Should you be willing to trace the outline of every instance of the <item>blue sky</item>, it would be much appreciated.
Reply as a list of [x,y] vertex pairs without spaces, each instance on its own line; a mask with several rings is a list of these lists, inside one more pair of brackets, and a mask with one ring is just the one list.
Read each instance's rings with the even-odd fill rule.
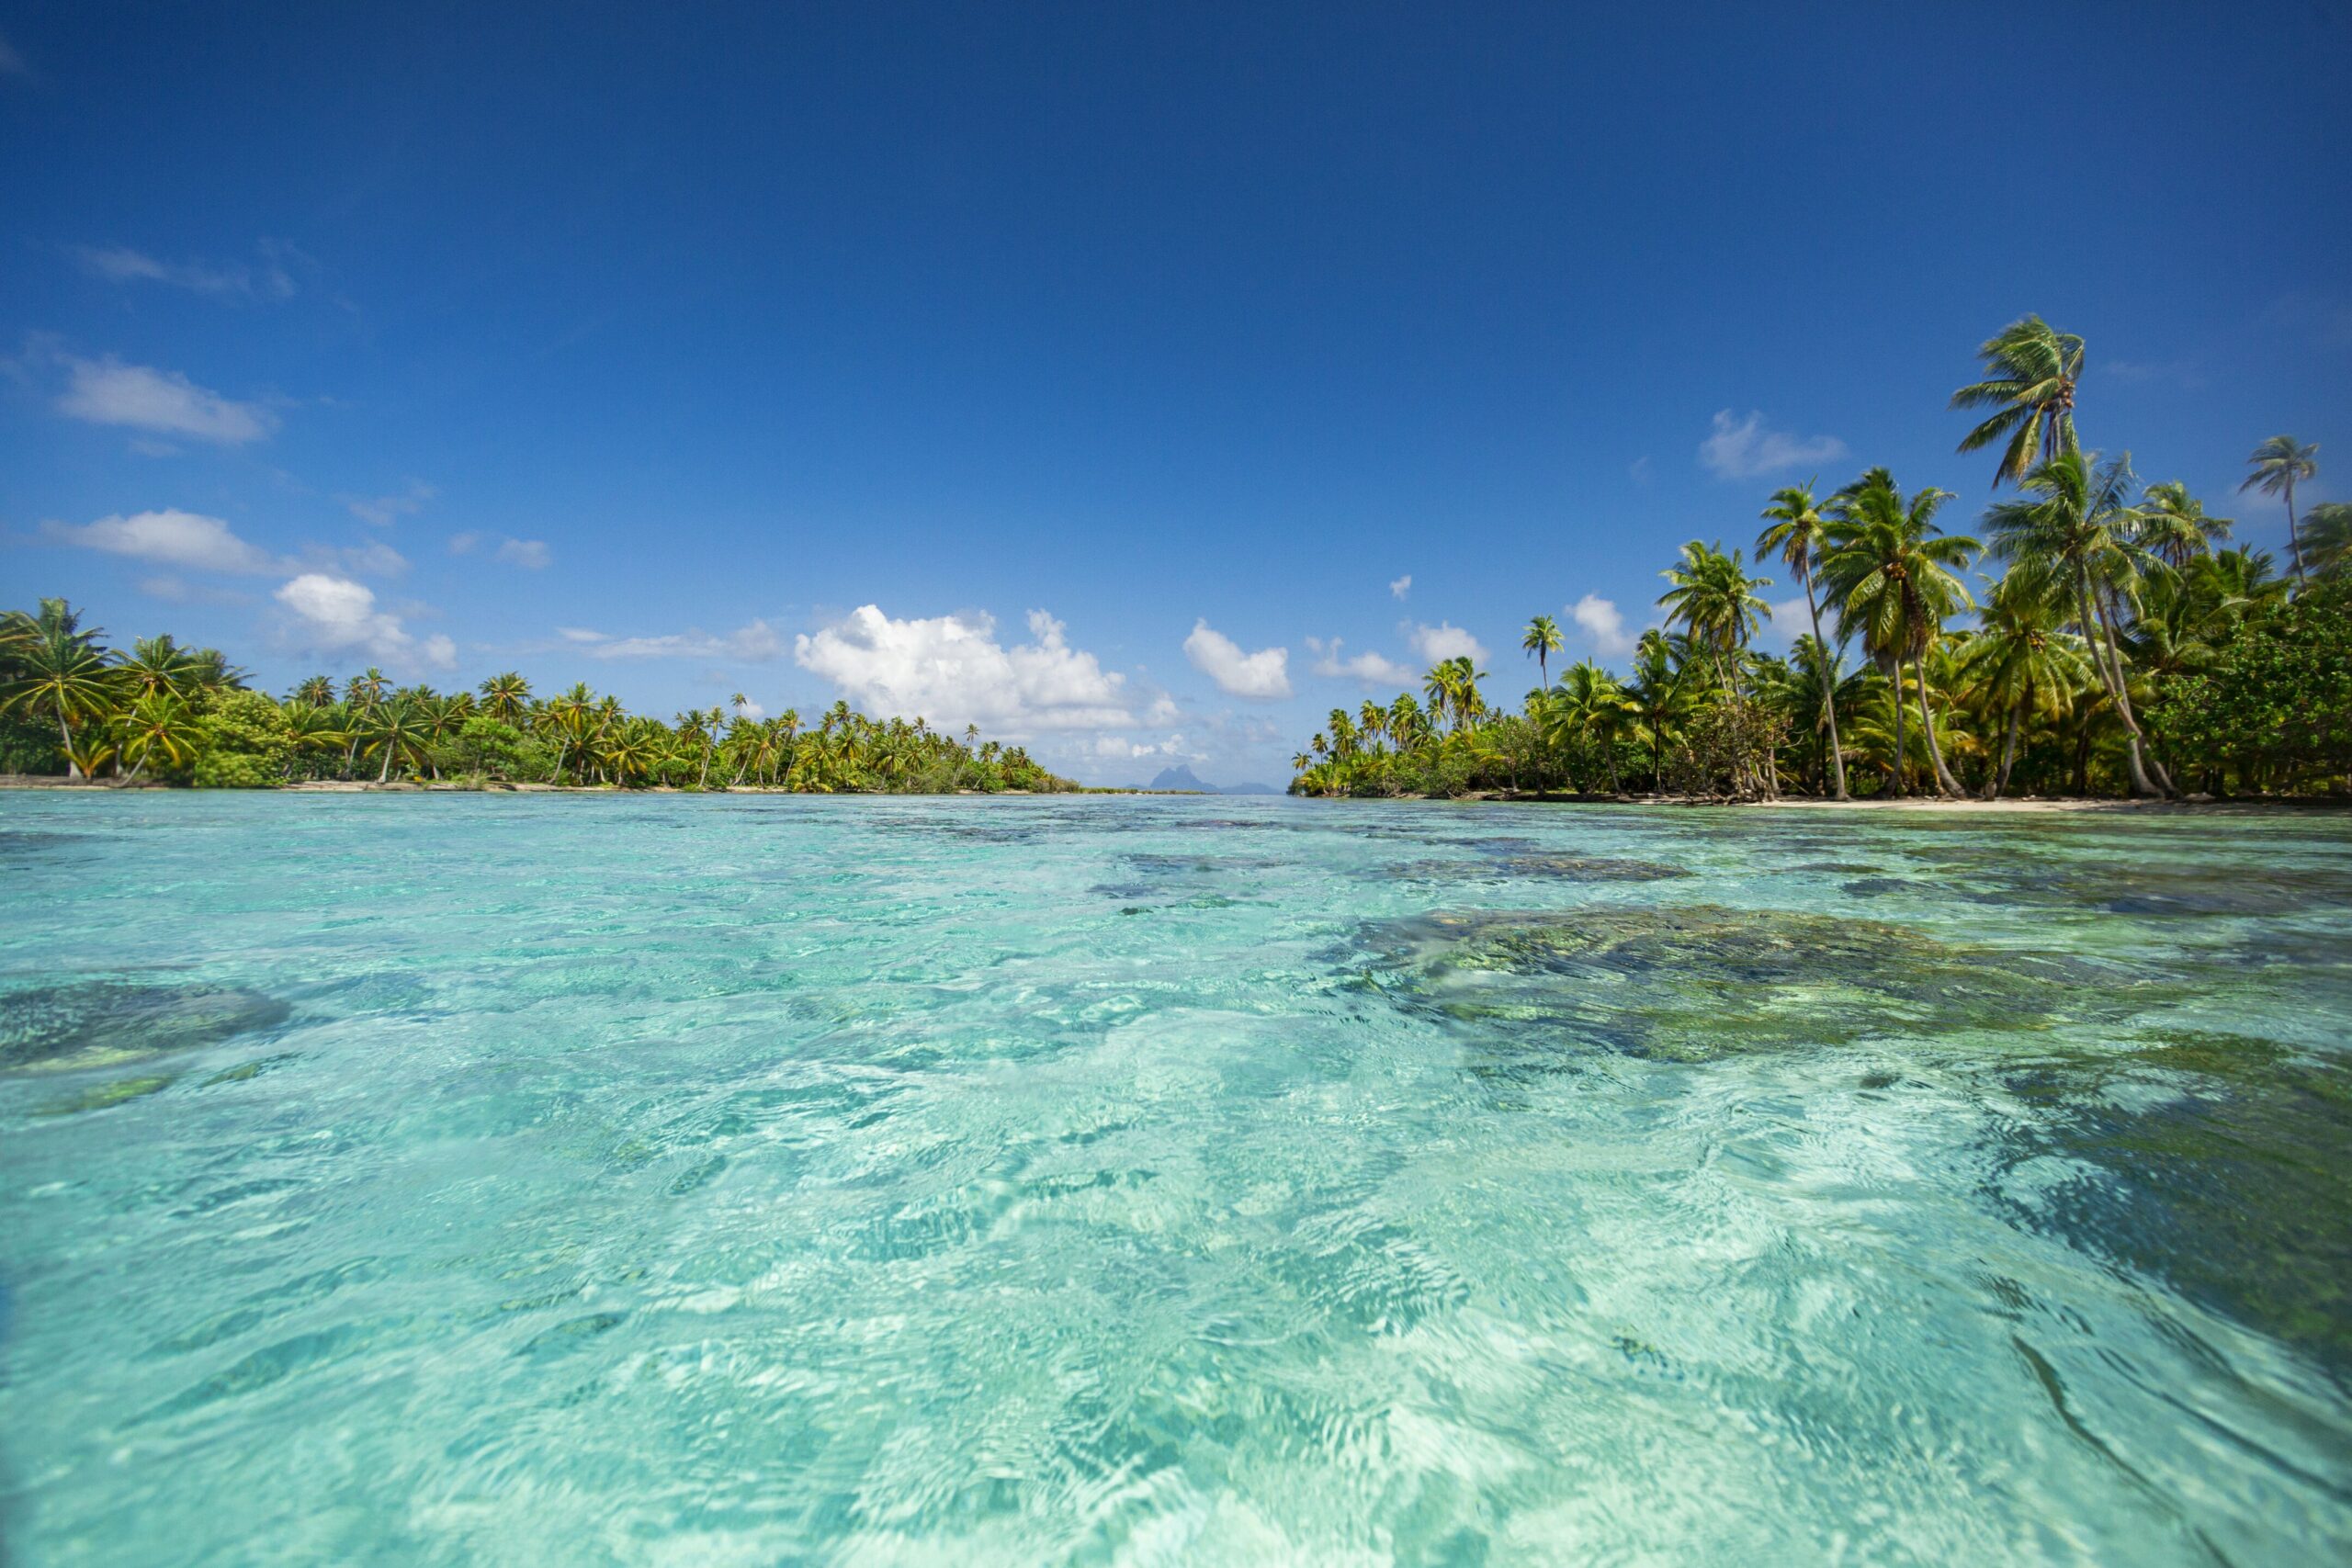
[[2014,7],[1146,6],[148,6],[0,4],[0,577],[11,604],[62,592],[119,637],[164,629],[224,647],[271,686],[370,662],[447,687],[514,666],[544,685],[584,678],[656,713],[746,693],[769,713],[832,700],[979,724],[1092,781],[1128,782],[1181,759],[1211,779],[1279,779],[1318,718],[1474,640],[1506,701],[1533,683],[1516,634],[1532,614],[1558,615],[1577,653],[1612,654],[1652,616],[1659,568],[1692,536],[1746,545],[1774,485],[1886,463],[1903,485],[1950,488],[1955,530],[1985,503],[1990,456],[1954,454],[1975,344],[2028,310],[2088,339],[2084,439],[2193,486],[2257,544],[2283,545],[2278,510],[2233,493],[2253,445],[2285,430],[2352,464],[2350,15],[2342,6],[2042,7],[2022,29]]

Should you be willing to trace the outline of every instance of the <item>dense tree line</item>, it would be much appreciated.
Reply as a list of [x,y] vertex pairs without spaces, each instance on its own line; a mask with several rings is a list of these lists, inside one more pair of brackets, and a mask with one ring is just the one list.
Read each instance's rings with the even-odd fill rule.
[[754,716],[740,694],[729,707],[686,710],[668,722],[628,712],[616,698],[577,684],[555,696],[537,698],[519,672],[496,674],[471,692],[442,693],[424,685],[396,687],[376,668],[341,682],[313,675],[279,700],[250,688],[247,676],[214,649],[183,648],[164,635],[110,650],[62,600],[46,599],[36,611],[0,615],[0,772],[256,789],[311,780],[439,781],[706,789],[752,787],[809,792],[1059,791],[1077,787],[1042,768],[1019,747],[944,734],[920,718],[874,721],[838,702],[810,728],[791,710],[772,718]]
[[1770,608],[1743,551],[1692,539],[1665,573],[1664,626],[1644,633],[1623,678],[1588,660],[1549,678],[1563,636],[1549,615],[1531,621],[1521,642],[1540,674],[1516,713],[1489,707],[1473,660],[1456,657],[1429,671],[1420,692],[1339,710],[1295,761],[1294,794],[1453,795],[1475,790],[1626,791],[1769,799],[1792,791],[1846,798],[1854,794],[2303,794],[2352,789],[2352,505],[2297,506],[2296,488],[2317,475],[2316,448],[2281,434],[2254,449],[2245,485],[2284,499],[2290,523],[2290,566],[2230,542],[2233,527],[2176,481],[2142,485],[2127,454],[2106,458],[2080,447],[2074,414],[2084,343],[2028,316],[1981,346],[1986,378],[1955,392],[1952,406],[1989,411],[1960,450],[1999,449],[1996,482],[2017,491],[1986,510],[1980,538],[1945,532],[1939,515],[1951,494],[1930,488],[1906,494],[1883,467],[1823,497],[1810,484],[1778,491],[1762,509],[1756,564],[1776,563],[1802,591],[1808,625],[1784,658],[1752,646]]

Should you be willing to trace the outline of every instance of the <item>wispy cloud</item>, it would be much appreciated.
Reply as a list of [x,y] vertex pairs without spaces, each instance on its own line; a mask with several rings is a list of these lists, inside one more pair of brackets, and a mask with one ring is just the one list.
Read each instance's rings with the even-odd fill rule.
[[31,73],[29,66],[21,54],[5,37],[0,37],[0,76],[29,77]]
[[64,355],[69,381],[56,406],[61,412],[81,421],[239,446],[264,438],[277,428],[277,417],[260,404],[237,401],[192,382],[185,375],[122,362],[110,355],[96,360]]
[[1712,432],[1698,446],[1701,464],[1719,476],[1730,479],[1752,479],[1841,457],[1849,451],[1842,440],[1826,435],[1801,438],[1764,427],[1761,412],[1752,412],[1742,421],[1727,409],[1714,414]]
[[416,514],[438,494],[435,487],[420,479],[412,479],[401,493],[376,497],[343,496],[339,498],[356,518],[377,526],[391,526],[401,516]]
[[2184,360],[2164,361],[2138,361],[2118,358],[2092,361],[2093,373],[2102,372],[2115,379],[2129,384],[2164,383],[2188,389],[2199,388],[2204,382],[2190,361]]
[[508,536],[494,541],[477,532],[462,532],[448,538],[448,548],[451,554],[461,556],[472,555],[487,547],[492,558],[500,562],[536,570],[551,566],[553,558],[550,547],[545,541],[518,539]]
[[214,298],[254,301],[287,299],[298,291],[296,281],[284,263],[290,251],[269,242],[263,242],[259,263],[212,263],[199,260],[166,261],[129,246],[78,246],[71,252],[81,266],[92,275],[115,283],[153,283]]
[[1412,575],[1408,573],[1390,581],[1388,585],[1391,595],[1400,603],[1406,600],[1413,582]]
[[619,637],[585,628],[559,628],[559,635],[590,658],[604,660],[635,660],[681,658],[717,659],[744,662],[764,662],[779,658],[783,651],[782,637],[762,618],[721,636],[693,630],[679,634]]
[[1277,700],[1293,694],[1287,673],[1288,649],[1273,647],[1250,652],[1213,628],[1202,618],[1185,640],[1182,647],[1189,661],[1228,695],[1252,700]]

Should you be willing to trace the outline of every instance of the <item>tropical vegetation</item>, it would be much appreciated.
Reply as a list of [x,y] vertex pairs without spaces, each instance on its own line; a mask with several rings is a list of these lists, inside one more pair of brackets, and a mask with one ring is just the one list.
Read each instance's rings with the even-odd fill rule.
[[1077,786],[1040,766],[1020,747],[945,733],[920,718],[875,721],[837,702],[808,728],[795,710],[763,717],[738,693],[727,705],[680,712],[668,720],[629,713],[617,698],[579,684],[541,698],[519,672],[496,673],[471,691],[444,693],[424,684],[398,686],[374,667],[341,681],[314,674],[277,699],[251,688],[250,677],[216,649],[185,648],[163,635],[114,649],[62,599],[42,599],[37,611],[0,614],[0,773],[254,789],[320,780],[582,786],[907,793],[1064,791]]
[[[1689,540],[1665,571],[1658,626],[1642,635],[1623,674],[1586,659],[1551,675],[1565,639],[1552,616],[1531,619],[1521,640],[1539,676],[1515,710],[1490,705],[1472,660],[1455,657],[1429,671],[1421,693],[1338,710],[1294,761],[1293,793],[1319,795],[1449,795],[1473,792],[1646,793],[1753,800],[1796,793],[1835,796],[2301,795],[2352,792],[2352,506],[2329,502],[2297,510],[2297,489],[2318,475],[2317,446],[2282,434],[2256,446],[2243,487],[2280,497],[2289,511],[2290,568],[2233,539],[2233,525],[2174,479],[2143,484],[2129,456],[2083,448],[2075,417],[2086,344],[2029,315],[1979,346],[1983,375],[1952,394],[1951,406],[1981,412],[1958,451],[1996,450],[1996,495],[1972,535],[1946,527],[1947,491],[1905,490],[1882,467],[1824,496],[1813,481],[1775,491],[1761,507],[1754,563],[1722,541]],[[1784,656],[1756,646],[1770,610],[1769,565],[1800,593],[1805,624]]]

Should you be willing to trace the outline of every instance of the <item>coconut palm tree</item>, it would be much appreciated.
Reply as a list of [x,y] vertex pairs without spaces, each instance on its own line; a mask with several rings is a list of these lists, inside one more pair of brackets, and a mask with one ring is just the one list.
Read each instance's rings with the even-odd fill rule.
[[387,782],[396,761],[413,771],[428,759],[431,738],[430,722],[422,704],[413,699],[397,699],[381,705],[366,725],[364,756],[382,756],[378,783]]
[[1836,702],[1836,656],[1823,638],[1815,583],[1818,558],[1826,543],[1826,524],[1813,493],[1813,479],[1803,486],[1787,487],[1776,491],[1760,515],[1770,525],[1759,534],[1756,543],[1759,562],[1774,552],[1804,589],[1815,646],[1827,661],[1820,685],[1824,716],[1828,729],[1828,751],[1835,799],[1849,799],[1838,727]]
[[528,682],[519,672],[511,671],[496,674],[483,681],[478,688],[482,703],[482,709],[490,716],[507,725],[519,725],[530,705],[531,694]]
[[2314,506],[2302,520],[2300,545],[2301,558],[2313,576],[2331,580],[2352,569],[2352,503],[2332,502]]
[[1723,690],[1736,695],[1736,656],[1770,614],[1770,606],[1753,591],[1771,584],[1771,579],[1747,576],[1743,553],[1736,549],[1726,554],[1718,543],[1713,547],[1694,538],[1681,547],[1679,563],[1660,573],[1672,586],[1657,603],[1668,611],[1667,624],[1686,626],[1694,642],[1704,648],[1714,663]]
[[151,762],[160,761],[164,768],[178,768],[192,762],[202,736],[195,713],[184,698],[168,689],[137,697],[118,722],[119,755],[133,764],[130,778],[135,781]]
[[2148,486],[2136,511],[2140,521],[2140,541],[2144,547],[2173,569],[2184,568],[2189,560],[2210,554],[2216,544],[2228,541],[2233,524],[2230,518],[2210,516],[2182,481],[2167,481]]
[[120,677],[128,700],[167,695],[185,697],[198,688],[204,666],[190,650],[180,648],[169,635],[135,640],[131,652],[119,660]]
[[1581,660],[1566,671],[1559,689],[1544,706],[1542,727],[1547,740],[1561,744],[1579,735],[1589,736],[1602,754],[1612,794],[1621,792],[1618,743],[1639,720],[1640,707],[1611,673],[1590,660]]
[[1677,658],[1672,641],[1663,633],[1653,627],[1643,632],[1636,647],[1628,694],[1635,702],[1638,728],[1651,744],[1654,787],[1662,787],[1664,748],[1678,735],[1698,704],[1698,694],[1690,675],[1692,661]]
[[77,738],[77,728],[94,728],[119,706],[123,688],[119,671],[97,642],[103,628],[80,629],[77,617],[62,600],[44,600],[40,617],[13,616],[16,677],[0,685],[0,713],[17,711],[31,718],[49,717],[57,725],[70,779],[83,778],[112,754],[111,743],[101,746],[96,734]]
[[2316,477],[2318,444],[2301,444],[2291,435],[2280,434],[2267,439],[2247,458],[2252,471],[2239,490],[2258,490],[2267,494],[2283,496],[2288,514],[2290,557],[2298,583],[2306,580],[2305,565],[2301,552],[2294,498],[2297,483]]
[[1548,691],[1549,686],[1547,660],[1549,652],[1561,650],[1564,645],[1559,628],[1554,618],[1548,615],[1539,615],[1531,620],[1523,634],[1521,648],[1538,660],[1540,685]]
[[286,707],[282,716],[290,747],[287,768],[290,779],[295,762],[302,756],[312,753],[330,752],[345,745],[348,739],[341,713],[333,705],[297,704]]
[[2149,753],[2132,705],[2109,613],[2111,600],[2135,596],[2144,554],[2137,544],[2137,516],[2123,500],[2132,480],[2128,454],[2098,466],[2079,452],[2065,452],[2035,467],[2021,482],[2027,497],[1994,506],[1984,514],[1995,554],[2025,578],[2025,591],[2072,594],[2076,626],[2086,638],[2102,687],[2125,729],[2127,762],[2132,791],[2144,798],[2175,793],[2160,764]]
[[335,686],[331,677],[321,674],[305,679],[289,695],[288,705],[321,710],[335,703]]
[[2005,731],[1997,770],[1988,775],[1984,797],[1995,800],[2006,789],[2014,763],[2021,719],[2030,713],[2054,718],[2074,694],[2091,684],[2094,679],[2083,639],[2064,633],[2064,598],[2040,590],[2026,578],[2012,574],[1991,585],[1976,633],[1966,649],[1967,670],[1986,704],[2003,717]]
[[1894,792],[1903,793],[1901,685],[1906,664],[1917,678],[1918,708],[1924,740],[1939,794],[1961,794],[1939,745],[1920,662],[1940,634],[1944,619],[1973,603],[1957,574],[1978,546],[1971,537],[1943,535],[1934,517],[1951,494],[1929,486],[1905,500],[1885,468],[1871,469],[1833,499],[1826,536],[1832,546],[1820,568],[1837,610],[1842,636],[1859,630],[1864,649],[1896,683]]
[[1991,408],[1996,411],[1965,436],[1957,450],[1968,453],[2006,440],[1994,483],[2019,480],[2034,463],[2077,448],[2074,414],[2076,386],[2083,368],[2085,346],[2081,337],[2054,332],[2037,315],[2028,315],[1979,346],[1987,378],[1958,389],[1951,399],[1951,408]]

